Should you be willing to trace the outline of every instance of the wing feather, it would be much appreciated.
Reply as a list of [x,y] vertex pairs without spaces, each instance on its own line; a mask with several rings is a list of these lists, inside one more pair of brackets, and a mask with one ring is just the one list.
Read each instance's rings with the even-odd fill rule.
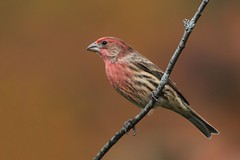
[[[136,65],[136,66],[149,73],[150,73],[159,79],[160,82],[162,75],[163,77],[164,72],[157,66],[150,61],[146,58],[145,57],[141,57],[141,60],[140,58],[134,61],[140,62],[134,65]],[[176,86],[176,85],[170,78],[167,83],[167,85],[169,85],[181,98],[185,103],[189,105],[188,101],[186,99],[180,91]],[[138,57],[137,55],[136,57]]]

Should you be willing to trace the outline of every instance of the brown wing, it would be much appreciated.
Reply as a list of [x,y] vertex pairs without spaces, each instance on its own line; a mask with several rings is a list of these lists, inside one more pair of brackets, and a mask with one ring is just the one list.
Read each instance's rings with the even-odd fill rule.
[[[143,70],[149,73],[150,73],[159,79],[160,82],[161,78],[162,77],[164,72],[157,66],[150,61],[146,58],[144,56],[144,60],[141,56],[141,60],[140,58],[136,61],[140,62],[134,65],[136,65]],[[176,93],[183,99],[185,103],[189,105],[188,101],[186,99],[182,94],[178,88],[177,88],[175,83],[174,83],[170,78],[167,83],[167,85],[168,85],[173,88]],[[157,87],[159,84],[156,86]]]

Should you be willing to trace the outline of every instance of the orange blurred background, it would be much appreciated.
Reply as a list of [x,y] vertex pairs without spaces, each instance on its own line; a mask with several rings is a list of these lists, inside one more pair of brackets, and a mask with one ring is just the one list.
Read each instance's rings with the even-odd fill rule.
[[[168,1],[158,0],[142,1],[110,1],[106,0],[78,1],[58,1],[48,0],[16,1],[1,1],[0,10],[1,23],[0,30],[0,160],[77,160],[92,159],[99,150],[122,126],[124,122],[138,113],[139,109],[117,94],[110,86],[105,76],[103,62],[96,54],[86,51],[86,47],[95,40],[103,36],[115,36],[122,39],[163,69],[165,68],[181,37],[184,29],[182,19],[191,18],[201,2],[189,0],[181,1],[174,0]],[[219,0],[210,2],[196,26],[171,76],[190,103],[194,109],[219,130],[221,134],[208,140],[194,127],[182,117],[165,109],[156,110],[137,125],[137,136],[133,137],[130,133],[122,138],[106,155],[103,159],[112,159],[116,160],[129,159],[136,159],[143,160],[150,159],[183,160],[222,159],[235,160],[240,159],[240,118],[239,114],[240,82],[240,9],[240,1],[235,0],[229,1]]]

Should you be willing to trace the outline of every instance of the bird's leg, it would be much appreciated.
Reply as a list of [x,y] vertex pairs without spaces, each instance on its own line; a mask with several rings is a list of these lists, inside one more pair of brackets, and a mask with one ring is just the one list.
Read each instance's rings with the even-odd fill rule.
[[130,130],[129,127],[131,127],[133,131],[133,136],[137,135],[136,134],[136,127],[133,125],[132,120],[133,119],[131,119],[127,120],[126,122],[124,122],[123,126],[124,128],[126,133]]
[[151,93],[152,99],[153,99],[157,102],[159,102],[158,97],[156,96],[154,91],[152,92]]

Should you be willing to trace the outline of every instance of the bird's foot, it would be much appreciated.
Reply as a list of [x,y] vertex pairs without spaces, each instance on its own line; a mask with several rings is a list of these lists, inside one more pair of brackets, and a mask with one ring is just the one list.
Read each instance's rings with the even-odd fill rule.
[[136,128],[132,121],[132,119],[127,120],[126,122],[124,122],[123,126],[126,133],[128,133],[130,129],[128,128],[132,128],[133,132],[133,136],[137,135],[136,134]]
[[159,102],[158,97],[156,96],[154,91],[152,92],[151,93],[152,99],[153,99],[157,102]]

